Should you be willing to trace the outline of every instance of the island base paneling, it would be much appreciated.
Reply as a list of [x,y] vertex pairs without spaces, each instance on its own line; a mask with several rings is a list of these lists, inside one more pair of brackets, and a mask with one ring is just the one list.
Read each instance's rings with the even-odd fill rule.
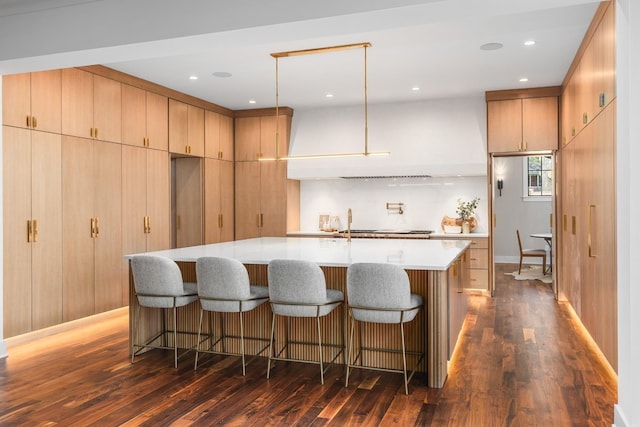
[[[428,373],[428,386],[433,387],[442,387],[446,378],[449,347],[453,348],[456,343],[449,343],[450,336],[448,310],[449,301],[448,282],[448,271],[407,270],[411,285],[411,291],[424,297],[425,309],[411,322],[405,325],[405,335],[407,350],[427,350],[426,363],[417,370]],[[348,315],[346,307],[335,311],[321,320],[321,330],[323,341],[323,359],[325,363],[333,358],[337,349],[326,344],[347,345]],[[365,325],[363,337],[366,346],[401,349],[398,325]],[[267,303],[244,315],[245,336],[266,339],[270,337],[271,309]],[[152,336],[161,330],[161,319],[160,310],[143,309],[140,322],[139,341]],[[292,318],[290,324],[290,339],[314,342],[316,326],[313,319]],[[366,352],[363,363],[367,366],[402,369],[401,355],[380,352]],[[200,305],[196,302],[178,309],[178,330],[198,331]],[[346,267],[323,267],[328,288],[340,290],[346,294]],[[311,361],[318,361],[317,345],[305,346],[293,345],[288,356]],[[267,285],[267,265],[248,264],[247,269],[252,284]],[[130,337],[134,337],[135,315],[137,308],[133,280],[130,273]],[[185,281],[196,281],[195,262],[178,262]],[[239,335],[237,315],[226,315],[225,330],[227,335]],[[197,339],[195,335],[183,335],[178,337],[178,346],[183,349],[195,347]],[[277,323],[276,348],[280,349],[284,343],[285,331],[285,321],[281,320]],[[239,342],[235,339],[228,339],[226,351],[239,352]],[[261,346],[247,341],[246,354],[255,354]],[[217,314],[214,320],[215,333],[220,334],[220,318]],[[209,322],[203,322],[203,332],[209,332]],[[335,362],[343,364],[345,360],[343,355]],[[463,293],[455,293],[461,298],[467,298]],[[170,325],[172,321],[170,315],[165,320]],[[461,320],[451,323],[462,325]],[[466,313],[460,313],[463,319]]]

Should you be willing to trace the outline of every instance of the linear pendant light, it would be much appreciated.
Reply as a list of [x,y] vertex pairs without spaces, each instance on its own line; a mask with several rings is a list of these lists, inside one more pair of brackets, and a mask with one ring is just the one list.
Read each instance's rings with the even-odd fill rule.
[[[271,56],[275,58],[276,92],[276,155],[272,158],[259,158],[260,161],[289,160],[326,158],[355,157],[389,155],[389,151],[379,151],[373,152],[368,150],[368,108],[367,85],[367,48],[372,46],[369,42],[360,43],[302,50],[271,53]],[[278,62],[279,58],[313,54],[326,53],[351,49],[362,48],[364,52],[364,108],[365,124],[364,151],[360,152],[314,154],[291,156],[280,156],[279,149],[279,83]]]

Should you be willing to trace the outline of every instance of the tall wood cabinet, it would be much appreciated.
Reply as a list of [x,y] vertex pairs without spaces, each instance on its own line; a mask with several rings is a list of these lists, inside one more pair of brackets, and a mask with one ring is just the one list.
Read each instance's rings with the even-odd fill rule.
[[[168,152],[159,150],[123,145],[122,150],[122,186],[123,190],[122,199],[122,254],[129,254],[166,249],[170,248],[170,162]],[[123,305],[128,305],[128,269],[127,262],[122,259],[123,269]]]
[[204,109],[169,98],[169,150],[173,153],[202,157],[204,156]]
[[61,161],[61,136],[57,134],[3,126],[3,268],[4,336],[9,337],[60,323],[62,319],[62,250]]
[[122,300],[122,201],[121,145],[107,142],[67,136],[62,140],[63,227],[63,321],[69,321],[121,306]]
[[121,142],[122,117],[121,108],[121,83],[117,81],[74,68],[62,69],[61,98],[61,104],[62,134],[113,142]]
[[2,76],[3,86],[3,110],[2,123],[6,125],[56,133],[61,133],[61,70],[51,70],[38,72],[8,75]]
[[526,98],[494,100],[487,102],[487,117],[488,149],[489,153],[499,153],[555,150],[558,146],[558,99],[556,95]]
[[287,179],[287,168],[286,161],[259,161],[259,157],[275,157],[276,133],[277,128],[280,155],[287,155],[292,111],[279,116],[279,122],[277,126],[274,112],[262,110],[253,111],[247,110],[236,117],[235,126],[236,148],[236,171],[235,175],[236,197],[235,203],[236,227],[235,235],[237,240],[263,236],[285,236],[287,231],[299,229],[299,181]]
[[128,85],[123,83],[122,88],[122,144],[140,146],[168,151],[168,98],[164,96]]

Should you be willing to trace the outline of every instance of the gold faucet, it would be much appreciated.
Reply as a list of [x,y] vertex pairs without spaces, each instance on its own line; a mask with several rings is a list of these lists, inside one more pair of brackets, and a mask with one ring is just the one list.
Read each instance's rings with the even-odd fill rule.
[[352,210],[350,207],[348,210],[348,215],[347,226],[348,224],[347,237],[349,243],[351,240],[351,232],[352,214]]

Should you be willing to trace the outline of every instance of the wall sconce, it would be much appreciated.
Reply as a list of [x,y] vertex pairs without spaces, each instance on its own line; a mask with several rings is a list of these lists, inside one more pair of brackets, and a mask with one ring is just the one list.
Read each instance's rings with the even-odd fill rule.
[[502,179],[498,179],[497,182],[497,187],[499,191],[499,196],[502,196],[503,182],[503,180]]

